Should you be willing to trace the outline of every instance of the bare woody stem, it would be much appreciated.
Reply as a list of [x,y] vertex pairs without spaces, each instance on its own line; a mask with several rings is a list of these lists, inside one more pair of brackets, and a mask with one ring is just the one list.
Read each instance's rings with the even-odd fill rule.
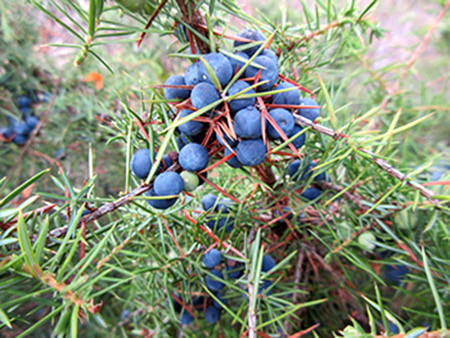
[[[181,11],[183,16],[183,20],[188,24],[194,28],[195,28],[199,25],[205,25],[205,21],[202,14],[196,7],[195,1],[189,0],[176,0],[177,3]],[[201,53],[206,54],[210,52],[209,45],[194,35],[194,38]],[[207,36],[205,32],[202,30],[203,35]]]

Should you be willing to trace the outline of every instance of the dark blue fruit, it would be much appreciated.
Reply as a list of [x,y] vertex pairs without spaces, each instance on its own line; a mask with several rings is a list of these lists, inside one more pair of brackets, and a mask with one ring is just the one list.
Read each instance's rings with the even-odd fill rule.
[[[181,311],[182,307],[180,303],[172,296],[172,303],[175,311],[177,312]],[[173,293],[176,298],[181,301],[181,296],[177,293],[175,292]]]
[[197,85],[200,81],[199,66],[201,62],[199,61],[194,63],[193,63],[186,68],[184,78],[186,85]]
[[300,93],[298,89],[292,84],[287,82],[283,82],[276,87],[275,90],[278,90],[291,89],[291,90],[279,93],[273,95],[273,102],[276,104],[297,105],[299,105],[300,97]]
[[[225,294],[223,292],[219,292],[215,294],[215,296],[219,301],[213,299],[213,305],[219,309],[222,309],[224,304],[225,306],[227,303],[227,299],[224,298]],[[218,302],[220,301],[220,303]]]
[[[225,284],[221,281],[213,277],[208,274],[205,278],[206,285],[210,290],[215,291],[219,291],[224,288]],[[210,274],[220,279],[223,279],[223,275],[221,271],[216,269],[212,269],[214,270],[209,271]]]
[[304,172],[301,177],[301,180],[307,180],[312,176],[310,175],[315,175],[314,179],[312,180],[317,181],[322,181],[326,180],[326,175],[324,172],[317,174],[318,172],[319,171],[315,170],[314,169],[316,165],[315,163],[311,163],[305,168]]
[[4,138],[8,139],[12,137],[14,134],[14,126],[10,125],[10,126],[2,128],[0,131],[0,132]]
[[19,109],[22,114],[22,115],[24,118],[28,116],[31,112],[31,108],[29,107],[23,107],[19,108]]
[[269,49],[264,49],[262,55],[268,57],[276,64],[278,64],[278,58],[275,52]]
[[25,120],[25,122],[31,129],[32,130],[38,125],[39,121],[36,116],[28,116]]
[[398,285],[402,280],[405,275],[409,272],[409,269],[404,265],[388,265],[385,267],[385,271],[384,273],[387,280]]
[[210,306],[206,309],[205,314],[205,319],[210,323],[215,323],[220,320],[221,314],[221,310],[218,308],[214,306]]
[[[170,208],[172,206],[176,203],[177,199],[178,198],[170,198],[166,199],[156,199],[146,200],[151,206],[157,209],[161,209],[161,210]],[[157,196],[154,192],[153,188],[151,189],[144,194],[149,197],[153,197]]]
[[[229,105],[230,109],[232,112],[236,112],[249,106],[253,106],[254,105],[256,100],[255,97],[251,97],[253,98],[235,99],[229,101]],[[237,94],[245,90],[251,86],[246,82],[244,81],[236,81],[230,88],[228,91],[228,96],[236,95]],[[252,94],[256,94],[255,93],[254,89],[251,89],[240,95]]]
[[[174,99],[183,100],[189,98],[190,94],[190,90],[188,89],[174,88],[164,88],[164,94],[166,98],[166,99],[171,100],[176,100]],[[186,85],[184,78],[182,75],[175,75],[170,77],[166,80],[165,85],[179,86],[183,86]]]
[[[229,82],[232,77],[233,73],[231,64],[227,57],[222,54],[218,53],[211,53],[203,56],[203,58],[209,65],[212,69],[221,85],[221,86],[225,86]],[[199,61],[199,68],[200,82],[206,82],[213,83],[211,78],[206,68],[203,63]]]
[[178,136],[176,139],[177,144],[180,150],[186,145],[186,144],[183,139],[182,136]]
[[263,284],[259,287],[258,294],[264,294],[267,296],[271,295],[273,291],[272,285],[274,284],[272,282],[268,280],[265,280],[261,283]]
[[231,199],[227,198],[220,200],[218,204],[217,205],[217,211],[222,213],[223,214],[225,213],[229,213],[229,208],[233,205],[233,201]]
[[286,223],[285,219],[289,220],[288,221],[292,220],[293,216],[293,213],[291,208],[287,206],[282,206],[281,209],[281,211],[277,209],[275,209],[273,213],[275,218],[278,218],[282,216],[283,214],[283,218],[282,218],[277,222],[282,223]]
[[17,104],[19,108],[27,108],[31,106],[31,102],[32,103],[30,98],[26,96],[19,96],[17,99]]
[[32,130],[32,129],[27,123],[23,122],[16,124],[14,131],[17,134],[24,135],[28,135]]
[[255,166],[261,163],[265,160],[267,149],[262,139],[251,139],[245,140],[240,141],[236,149],[237,158],[243,165],[248,166]]
[[[292,141],[292,143],[294,146],[294,147],[298,149],[302,147],[305,143],[306,139],[306,133],[303,133],[300,135]],[[303,130],[303,128],[298,125],[295,125],[293,130],[291,134],[287,136],[289,137],[289,138],[297,134]]]
[[252,106],[249,106],[245,108],[238,111],[234,118],[234,125],[235,131],[238,136],[243,138],[254,139],[260,138],[262,135],[261,116],[261,112]]
[[[279,108],[269,111],[269,114],[275,122],[285,134],[286,136],[291,134],[294,129],[295,123],[293,116],[288,110]],[[271,138],[277,140],[283,138],[278,132],[272,125],[272,124],[268,122],[268,133]]]
[[174,172],[164,172],[156,177],[153,188],[156,195],[160,196],[164,196],[177,195],[183,191],[184,187],[184,181],[182,177],[178,173]]
[[190,143],[184,147],[180,150],[178,158],[180,166],[184,169],[190,171],[200,171],[206,168],[207,164],[208,166],[209,156],[208,151],[202,145],[195,143]]
[[220,220],[215,219],[208,221],[207,224],[211,229],[217,233],[221,233],[223,228],[225,227],[225,232],[231,232],[234,227],[234,219],[230,217],[226,217],[222,218],[218,219]]
[[17,145],[23,145],[27,142],[28,138],[26,135],[17,134],[11,141]]
[[207,268],[213,268],[219,264],[220,264],[221,258],[221,254],[218,250],[213,248],[203,255],[202,261]]
[[196,135],[188,135],[184,133],[181,133],[181,137],[185,145],[191,143],[196,143],[201,144],[203,141],[206,134],[203,131]]
[[[239,161],[236,156],[235,156],[226,161],[226,162],[229,166],[236,169],[242,167],[242,165]],[[225,157],[231,154],[232,153],[226,146],[224,153],[224,155]]]
[[163,162],[165,167],[164,168],[166,169],[170,167],[171,165],[172,167],[172,162],[169,157],[169,155],[165,154],[164,154],[162,158],[162,162]]
[[266,69],[262,69],[251,66],[247,67],[245,71],[245,78],[255,77],[259,71],[261,76],[259,82],[265,81],[267,80],[268,82],[257,87],[256,87],[259,92],[266,91],[270,90],[276,82],[278,78],[278,66],[269,57],[265,56],[258,56],[252,62],[264,67]]
[[267,272],[274,268],[276,266],[276,262],[275,261],[270,255],[266,254],[263,256],[263,260],[261,270],[263,272]]
[[[232,71],[233,75],[239,71],[244,65],[245,63],[234,58],[228,57],[229,60],[232,68]],[[246,60],[250,59],[249,58],[247,54],[243,52],[239,52],[235,53],[236,56]],[[240,78],[243,78],[245,75],[245,71],[241,74]]]
[[192,323],[194,319],[194,318],[188,311],[184,310],[183,311],[180,316],[180,320],[182,325],[188,325]]
[[301,164],[301,160],[293,160],[295,161],[290,162],[288,166],[288,174],[295,180],[299,178],[301,174],[300,169],[299,171]]
[[235,279],[239,278],[243,275],[244,267],[241,263],[237,262],[236,263],[234,266],[227,265],[227,269],[228,275],[230,278]]
[[[314,121],[319,117],[320,113],[320,108],[309,108],[307,109],[299,109],[299,115],[308,119],[312,121]],[[308,106],[318,106],[318,104],[314,99],[308,98],[304,98],[299,101],[299,105]]]
[[137,177],[141,179],[146,179],[151,169],[153,161],[150,157],[150,153],[149,149],[140,149],[134,153],[131,159],[130,166],[130,168],[133,174]]
[[261,43],[254,46],[247,46],[243,48],[239,48],[249,56],[251,56],[256,53],[265,39],[263,35],[260,33],[256,31],[248,29],[245,29],[240,31],[237,35],[239,37],[247,39],[252,41],[253,42],[248,42],[234,41],[234,48],[236,48],[245,45],[249,45],[255,42],[260,41],[261,41]]
[[211,194],[206,194],[202,199],[202,204],[205,211],[207,211],[214,208],[216,202],[218,198],[215,195]]
[[[223,134],[224,136],[225,141],[227,142],[228,146],[233,147],[237,146],[238,142],[238,140],[233,140],[229,138],[226,134]],[[224,145],[226,148],[227,146],[220,136],[216,133],[217,140],[218,140],[220,144]]]
[[321,190],[320,190],[316,188],[307,188],[302,192],[301,196],[311,201],[315,200],[320,197],[322,193]]
[[201,82],[195,86],[191,93],[191,101],[193,106],[198,110],[199,110],[215,102],[220,99],[220,95],[216,89],[212,84],[205,82]]
[[[197,135],[201,133],[203,129],[203,123],[198,121],[195,121],[191,120],[179,126],[179,130],[183,133],[189,136],[193,136]],[[181,111],[179,115],[180,119],[188,116],[192,114],[194,112],[186,109]]]

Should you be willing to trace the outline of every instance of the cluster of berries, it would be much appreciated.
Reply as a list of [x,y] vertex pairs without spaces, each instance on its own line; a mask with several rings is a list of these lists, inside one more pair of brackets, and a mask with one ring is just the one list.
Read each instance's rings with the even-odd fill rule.
[[[225,146],[224,155],[229,158],[226,162],[233,168],[258,165],[264,161],[268,151],[264,136],[267,140],[278,141],[294,137],[292,144],[297,149],[305,144],[305,134],[300,126],[295,124],[293,110],[299,110],[299,115],[314,121],[319,115],[320,109],[312,98],[301,98],[299,88],[288,80],[277,84],[279,77],[277,56],[272,50],[260,48],[265,39],[259,32],[244,30],[237,35],[240,39],[252,42],[235,41],[234,46],[239,51],[229,56],[219,53],[212,53],[201,56],[202,60],[193,63],[187,67],[185,74],[172,76],[164,84],[164,94],[169,103],[173,103],[179,119],[185,118],[199,110],[204,109],[205,113],[180,125],[178,129],[180,133],[178,144],[181,149],[192,143],[202,144],[210,143],[211,139],[205,120],[211,121],[218,141]],[[239,74],[239,79],[230,85],[230,81]],[[196,146],[192,150],[199,151],[203,148]],[[223,97],[224,103],[215,105]],[[249,58],[253,58],[252,62],[248,63]],[[232,119],[232,126],[227,122]]]
[[40,102],[47,102],[48,96],[45,95],[41,98],[33,99],[27,96],[19,96],[16,101],[17,105],[19,109],[22,114],[22,120],[17,120],[13,118],[9,118],[9,125],[6,127],[0,129],[0,134],[5,142],[12,142],[19,146],[24,145],[27,141],[30,135],[39,122],[38,118],[31,113],[33,101]]
[[[186,305],[184,307],[179,294],[173,293],[172,301],[175,311],[180,312],[180,322],[184,325],[190,325],[194,320],[194,310],[198,313],[204,312],[204,316],[206,321],[213,324],[220,320],[223,307],[228,306],[229,297],[227,297],[225,289],[226,284],[223,281],[240,279],[244,274],[244,264],[229,259],[226,263],[222,263],[222,253],[218,250],[213,248],[206,251],[203,256],[202,261],[205,267],[209,269],[205,278],[206,287],[215,295],[209,299],[197,296],[192,297],[192,306]],[[263,258],[261,269],[261,273],[268,273],[276,266],[276,262],[270,255],[266,254]],[[273,285],[270,280],[266,279],[261,282],[257,295],[263,294],[267,296],[272,293]],[[243,292],[242,297],[243,301],[248,298],[247,292]],[[221,268],[226,266],[224,275]]]

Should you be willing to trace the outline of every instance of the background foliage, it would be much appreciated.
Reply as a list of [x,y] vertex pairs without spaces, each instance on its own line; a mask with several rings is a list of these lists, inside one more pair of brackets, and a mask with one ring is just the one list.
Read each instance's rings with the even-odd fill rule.
[[[313,91],[323,107],[318,123],[349,136],[335,139],[308,129],[306,145],[301,150],[306,162],[315,158],[332,179],[320,204],[305,203],[286,176],[289,156],[272,156],[277,188],[268,186],[251,170],[233,170],[222,164],[209,173],[210,180],[240,201],[231,212],[237,225],[226,241],[247,258],[239,258],[228,249],[224,256],[245,262],[246,274],[239,282],[227,284],[228,307],[218,325],[209,325],[201,317],[189,327],[181,326],[174,308],[167,301],[171,292],[178,291],[187,305],[195,294],[209,295],[204,285],[205,270],[201,262],[202,252],[214,243],[192,220],[202,224],[201,197],[216,190],[207,183],[166,212],[155,212],[139,195],[129,203],[84,226],[80,222],[84,209],[93,212],[99,207],[116,200],[141,184],[127,171],[131,150],[152,145],[160,148],[171,121],[167,118],[167,105],[153,85],[163,83],[170,75],[181,73],[189,63],[189,44],[180,24],[202,38],[205,46],[233,51],[230,40],[204,36],[185,19],[177,1],[168,1],[153,21],[139,49],[135,45],[157,3],[151,3],[137,14],[114,2],[95,1],[94,12],[88,3],[69,1],[1,2],[1,37],[0,104],[2,126],[10,116],[20,116],[14,101],[17,96],[35,90],[52,93],[50,102],[36,105],[35,112],[44,122],[40,132],[23,149],[7,143],[1,145],[0,244],[0,315],[2,336],[146,336],[171,337],[185,334],[189,337],[217,336],[234,337],[255,331],[276,337],[300,333],[324,337],[339,335],[350,337],[382,335],[392,321],[402,333],[424,327],[445,337],[448,321],[450,265],[448,215],[449,156],[449,49],[448,2],[426,7],[432,20],[414,32],[421,39],[407,47],[407,57],[401,60],[396,49],[385,59],[371,47],[397,31],[388,32],[374,19],[382,4],[329,1],[287,3],[279,9],[273,2],[248,4],[249,15],[232,0],[198,2],[207,26],[234,36],[243,26],[260,29],[266,37],[275,32],[271,48],[280,54],[280,72]],[[265,276],[275,283],[274,293],[249,304],[241,299],[246,284],[258,283]],[[286,203],[307,222],[292,221],[292,228],[281,229],[272,212]],[[275,272],[261,277],[257,263],[263,252],[270,252],[278,262]],[[373,161],[381,158],[416,181],[413,187],[391,175]],[[407,267],[409,272],[401,283],[388,282],[384,271],[396,263]],[[358,235],[369,230],[377,237],[373,251],[357,242]],[[436,196],[430,200],[413,188],[424,183]],[[137,122],[143,123],[150,137],[148,141]],[[59,236],[57,231],[66,225],[68,230]],[[254,316],[257,328],[248,326]],[[377,154],[369,157],[362,148]],[[168,149],[177,149],[173,141]]]

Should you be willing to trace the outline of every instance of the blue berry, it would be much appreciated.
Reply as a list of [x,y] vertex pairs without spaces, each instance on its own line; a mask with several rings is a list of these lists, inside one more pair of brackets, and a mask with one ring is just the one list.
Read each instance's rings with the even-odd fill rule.
[[27,123],[23,122],[16,124],[14,131],[17,134],[24,135],[28,135],[32,130],[32,129]]
[[290,162],[288,166],[288,173],[292,178],[296,180],[301,176],[301,172],[299,171],[301,164],[301,160],[295,160],[291,162]]
[[[253,106],[254,105],[256,100],[255,97],[251,97],[253,98],[247,98],[239,99],[239,98],[229,101],[229,107],[232,112],[236,112],[249,106]],[[236,95],[237,94],[245,90],[251,86],[246,82],[244,81],[236,81],[230,88],[228,91],[228,96]],[[251,89],[240,95],[252,94],[256,94],[255,93],[254,89]]]
[[21,107],[20,109],[19,107],[20,112],[21,112],[23,117],[26,118],[31,112],[31,108],[29,107]]
[[[221,85],[221,86],[225,86],[230,80],[232,78],[233,72],[231,64],[227,57],[222,54],[218,53],[210,53],[203,56],[203,58],[209,65],[212,69]],[[203,62],[199,61],[199,67],[200,81],[212,83],[212,80]]]
[[180,166],[184,169],[188,171],[200,171],[206,168],[209,160],[209,156],[208,152],[205,147],[199,144],[195,143],[190,143],[184,147],[180,150],[178,159]]
[[[299,115],[312,121],[314,121],[319,117],[320,113],[320,108],[310,108],[306,109],[299,109]],[[318,106],[318,104],[314,99],[308,98],[304,98],[299,101],[299,105],[306,106]]]
[[241,263],[237,262],[236,263],[234,266],[227,265],[227,268],[228,276],[233,279],[237,279],[239,278],[243,275],[244,267]]
[[300,93],[298,89],[292,84],[288,82],[283,82],[276,87],[275,90],[278,90],[291,89],[291,90],[284,92],[278,93],[273,95],[273,102],[276,104],[297,105],[299,104],[300,98]]
[[197,85],[200,81],[199,66],[201,62],[197,62],[193,63],[186,68],[184,78],[186,85]]
[[220,99],[220,95],[216,89],[212,84],[205,82],[201,82],[194,87],[191,93],[191,101],[193,106],[198,110],[199,110],[215,102]]
[[240,141],[236,149],[237,158],[243,165],[248,166],[255,166],[261,163],[265,160],[267,149],[262,139],[252,139],[248,140],[244,140]]
[[[288,110],[279,108],[269,111],[269,114],[275,122],[280,128],[286,136],[291,134],[294,129],[295,123],[293,116]],[[268,133],[271,138],[277,140],[282,139],[282,136],[278,132],[272,125],[271,123],[268,123]]]
[[182,177],[178,173],[174,172],[164,172],[156,177],[153,187],[155,194],[159,196],[164,196],[177,195],[183,191],[184,187],[184,181]]
[[211,194],[206,194],[202,199],[202,205],[205,211],[207,211],[214,208],[215,205],[218,198],[215,195]]
[[274,268],[276,266],[276,262],[275,261],[270,255],[266,254],[263,257],[263,259],[261,271],[263,272],[267,272]]
[[[222,292],[217,292],[215,295],[215,296],[219,301],[213,299],[213,305],[219,309],[222,309],[224,304],[225,306],[227,303],[227,299],[224,298],[225,294]],[[218,302],[220,301],[220,303]]]
[[[305,143],[306,139],[306,133],[303,133],[300,135],[292,141],[292,143],[294,146],[294,147],[298,149],[302,147]],[[295,135],[303,130],[303,128],[298,125],[295,125],[293,130],[290,135],[288,135],[289,138]]]
[[387,265],[384,272],[386,279],[390,282],[394,283],[398,285],[402,280],[405,275],[409,272],[409,269],[404,265]]
[[[189,89],[173,88],[164,88],[164,94],[166,98],[166,99],[171,100],[184,100],[190,97],[190,91]],[[165,85],[179,86],[183,86],[186,85],[184,78],[182,75],[175,75],[170,77],[166,80]]]
[[225,133],[223,133],[224,137],[224,139],[223,141],[222,139],[216,132],[216,136],[220,144],[224,145],[227,149],[227,146],[224,141],[224,140],[226,141],[228,145],[228,146],[233,147],[237,146],[238,142],[238,140],[233,140],[228,137]]
[[217,233],[221,233],[223,228],[225,227],[225,232],[231,232],[234,227],[234,219],[230,217],[223,217],[225,218],[215,219],[211,220],[207,222],[208,227],[209,227],[214,231]]
[[317,174],[318,172],[319,171],[315,170],[314,169],[316,165],[315,163],[311,163],[305,168],[304,172],[301,177],[301,180],[307,180],[312,176],[310,175],[315,175],[314,179],[312,180],[317,181],[322,181],[326,180],[326,175],[324,172]]
[[181,137],[184,144],[186,145],[190,143],[196,143],[201,144],[204,139],[206,133],[202,132],[196,135],[188,135],[184,133],[181,133]]
[[187,144],[184,141],[182,136],[178,136],[176,139],[177,144],[180,150]]
[[[166,199],[152,199],[146,200],[151,206],[157,209],[167,209],[174,205],[176,203],[177,199],[178,198],[170,198]],[[157,196],[154,192],[153,188],[151,189],[145,193],[146,196],[151,197]]]
[[10,126],[2,128],[0,131],[0,132],[4,138],[8,139],[12,137],[14,134],[14,126],[10,125]]
[[238,111],[234,118],[234,125],[235,131],[238,136],[243,138],[254,139],[260,138],[262,135],[261,116],[261,112],[252,106],[249,106],[245,108]]
[[229,209],[232,205],[233,203],[231,199],[227,198],[220,200],[218,204],[217,205],[217,211],[223,213],[221,214],[228,213],[229,213]]
[[38,125],[39,121],[36,116],[28,116],[25,120],[25,122],[31,129],[32,130]]
[[[187,122],[186,122],[179,126],[179,130],[183,133],[190,136],[194,136],[199,134],[202,132],[203,128],[203,123],[198,121],[194,121],[192,120]],[[193,111],[185,109],[181,111],[179,115],[180,119],[188,116],[194,113],[193,112]]]
[[214,306],[210,306],[206,309],[205,314],[205,319],[210,323],[215,323],[219,321],[221,317],[221,310],[218,308]]
[[16,144],[17,145],[23,145],[27,142],[28,138],[26,135],[18,134],[12,139],[12,142]]
[[[131,159],[130,166],[130,168],[133,174],[137,177],[141,179],[146,179],[151,169],[153,162],[150,157],[150,153],[149,149],[140,149],[134,153]],[[155,153],[154,156],[156,155]]]
[[[224,288],[225,284],[221,281],[216,279],[208,274],[205,278],[206,285],[210,290],[215,291],[219,291]],[[221,271],[216,269],[212,269],[214,270],[209,271],[209,273],[218,278],[223,280],[223,275]]]
[[244,38],[250,40],[252,40],[252,42],[248,42],[236,41],[235,40],[233,44],[235,48],[245,45],[249,45],[254,42],[261,41],[261,44],[258,44],[254,46],[250,46],[243,48],[239,49],[244,52],[249,56],[251,56],[256,53],[265,40],[264,36],[260,33],[256,31],[248,29],[245,29],[240,31],[237,35],[239,37]]
[[320,197],[322,193],[321,190],[320,190],[316,188],[306,188],[302,193],[302,195],[301,196],[311,201],[315,200]]
[[31,102],[32,103],[30,98],[26,96],[19,96],[17,99],[17,104],[19,108],[28,108],[31,106]]
[[191,324],[194,320],[194,318],[188,311],[184,310],[183,311],[180,316],[180,320],[182,325],[187,325]]
[[[234,58],[228,57],[229,60],[232,68],[232,73],[234,74],[238,72],[244,65],[245,63]],[[236,52],[235,55],[246,60],[250,59],[249,58],[247,54],[243,52]],[[241,74],[240,78],[243,78],[245,75],[245,71]]]
[[169,157],[169,155],[165,154],[164,154],[162,158],[162,163],[164,163],[165,169],[170,168],[168,167],[172,166],[172,162]]
[[[242,165],[239,161],[235,155],[234,157],[233,157],[226,161],[229,166],[236,169],[242,167]],[[224,153],[225,157],[231,154],[232,152],[226,146]]]
[[204,254],[202,260],[204,264],[207,268],[213,268],[219,264],[220,264],[221,258],[221,252],[216,249],[211,249],[211,250]]
[[283,215],[285,216],[278,221],[280,223],[286,223],[285,219],[289,220],[288,221],[292,220],[293,216],[293,213],[291,208],[287,206],[282,206],[281,209],[281,211],[277,209],[274,210],[274,217],[277,218],[281,217]]
[[265,49],[262,54],[264,56],[268,57],[276,64],[278,64],[278,58],[276,54],[273,50],[267,49]]
[[259,82],[268,81],[268,82],[263,84],[256,87],[259,92],[263,91],[267,91],[271,89],[276,82],[278,78],[278,67],[269,57],[265,56],[257,56],[252,62],[264,67],[264,69],[257,68],[252,66],[247,67],[245,71],[245,77],[250,78],[255,77],[259,71],[261,75]]
[[272,285],[274,284],[272,282],[268,280],[264,280],[258,290],[258,294],[264,294],[267,296],[271,295],[273,291]]

